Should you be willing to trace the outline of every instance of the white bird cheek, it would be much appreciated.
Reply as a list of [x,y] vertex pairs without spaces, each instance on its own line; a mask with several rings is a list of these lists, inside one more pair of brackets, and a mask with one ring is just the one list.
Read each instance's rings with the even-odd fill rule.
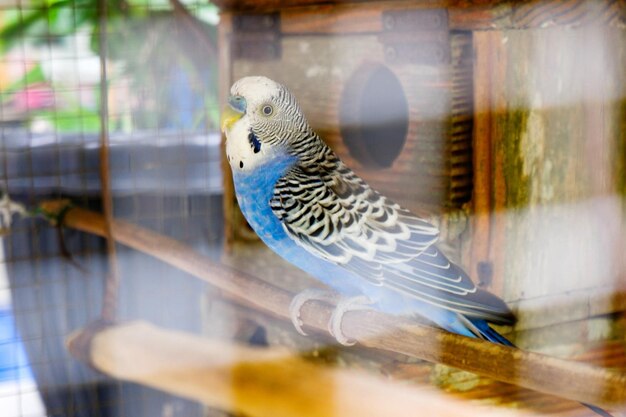
[[244,123],[236,123],[227,134],[226,150],[227,158],[231,167],[234,172],[244,172],[252,170],[259,165],[260,154],[255,154],[249,141],[248,137],[249,127]]

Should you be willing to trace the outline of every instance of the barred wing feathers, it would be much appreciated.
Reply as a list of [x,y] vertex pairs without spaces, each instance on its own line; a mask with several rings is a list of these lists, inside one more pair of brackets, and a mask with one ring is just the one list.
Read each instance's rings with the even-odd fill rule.
[[423,251],[438,239],[438,230],[428,223],[415,217],[373,190],[346,167],[340,167],[334,175],[321,173],[317,170],[306,170],[300,166],[296,166],[275,184],[274,195],[270,203],[275,215],[281,220],[286,231],[293,239],[314,254],[335,263],[344,265],[355,259],[392,263],[405,262]]
[[514,321],[512,313],[500,299],[477,288],[471,280],[462,270],[452,263],[434,246],[439,234],[437,228],[412,214],[373,190],[340,161],[334,160],[330,166],[316,165],[314,169],[296,165],[275,184],[273,199],[269,201],[274,213],[281,221],[286,232],[295,242],[314,255],[339,265],[376,285],[386,286],[404,294],[443,308],[498,323],[509,324]]
[[483,319],[494,323],[506,325],[514,324],[516,319],[514,315],[502,300],[490,293],[477,288],[473,282],[462,269],[450,262],[437,247],[433,245],[416,257],[401,266],[382,267],[382,276],[385,284],[398,291],[446,309],[466,315]]

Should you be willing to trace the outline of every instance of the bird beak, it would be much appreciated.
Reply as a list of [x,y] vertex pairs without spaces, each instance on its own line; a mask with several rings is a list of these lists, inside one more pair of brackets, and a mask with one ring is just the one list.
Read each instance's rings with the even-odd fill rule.
[[228,105],[224,107],[221,117],[221,129],[223,133],[230,129],[232,125],[242,117],[245,113],[246,106],[246,102],[244,98],[240,96],[230,96],[228,100]]
[[242,117],[244,113],[234,109],[230,105],[226,105],[223,109],[221,116],[221,129],[223,133],[230,129],[232,125]]

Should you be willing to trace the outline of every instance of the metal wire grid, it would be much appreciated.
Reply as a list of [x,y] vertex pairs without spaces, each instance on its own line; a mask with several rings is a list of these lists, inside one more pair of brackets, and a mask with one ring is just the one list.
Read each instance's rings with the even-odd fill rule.
[[[0,281],[0,295],[11,294],[11,310],[0,310],[0,315],[15,324],[18,333],[0,334],[0,348],[14,359],[3,371],[12,371],[12,385],[0,391],[0,404],[10,404],[13,415],[21,417],[34,416],[30,402],[42,398],[46,416],[104,416],[201,415],[203,410],[196,404],[138,386],[111,381],[76,362],[65,352],[64,341],[69,333],[99,316],[107,266],[104,242],[99,238],[67,230],[62,232],[71,260],[63,253],[59,232],[39,219],[19,219],[3,239],[4,251],[0,268],[5,270],[8,281]],[[111,144],[109,169],[115,215],[184,241],[209,255],[217,256],[221,238],[221,180],[219,166],[219,138],[206,114],[187,125],[151,117],[150,112],[166,116],[176,94],[183,90],[194,99],[175,102],[177,115],[195,111],[216,91],[211,71],[215,64],[207,60],[206,73],[192,80],[176,79],[187,70],[184,63],[173,70],[143,67],[151,75],[142,80],[141,65],[131,71],[111,59],[109,79]],[[69,114],[62,101],[70,99],[75,103],[97,102],[99,74],[85,77],[84,64],[91,65],[98,56],[83,47],[91,41],[88,25],[77,32],[79,11],[97,8],[97,2],[74,1],[67,12],[73,17],[65,31],[25,33],[0,60],[0,187],[10,193],[12,199],[32,205],[44,198],[69,197],[77,205],[100,210],[102,202],[98,168],[97,106],[81,107]],[[202,286],[193,278],[144,255],[118,247],[121,280],[119,319],[144,319],[163,326],[197,332],[201,329]],[[45,82],[29,90],[26,83],[23,94],[27,102],[45,91],[48,101],[44,112],[30,107],[15,110],[16,89],[11,90],[8,79],[24,78],[37,62],[46,66]],[[0,21],[9,14],[22,19],[40,8],[37,2],[16,1],[13,5],[0,4]],[[135,12],[168,13],[168,1],[131,2]],[[192,14],[206,13],[206,2],[184,4]],[[112,24],[107,34],[113,37],[120,25]],[[23,346],[28,363],[17,359]],[[36,385],[26,383],[31,372]],[[149,28],[151,16],[144,24]],[[182,46],[190,51],[194,45]]]

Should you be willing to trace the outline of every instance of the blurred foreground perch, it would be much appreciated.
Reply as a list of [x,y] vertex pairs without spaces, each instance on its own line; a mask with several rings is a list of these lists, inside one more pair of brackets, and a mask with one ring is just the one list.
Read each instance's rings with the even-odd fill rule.
[[[598,405],[609,408],[626,404],[626,374],[584,364],[511,348],[461,336],[374,311],[354,311],[346,314],[344,322],[344,332],[347,337],[358,340],[361,345],[379,350],[403,354],[432,362],[441,363],[504,382],[574,400]],[[224,295],[237,302],[253,308],[260,312],[288,319],[289,315],[288,308],[293,295],[251,276],[213,262],[182,243],[126,222],[114,220],[111,226],[113,238],[120,243],[153,256],[210,283],[223,291]],[[41,204],[40,209],[49,218],[58,220],[63,226],[103,236],[104,232],[104,218],[100,214],[53,201]],[[332,306],[319,302],[310,302],[303,307],[301,316],[306,328],[312,328],[322,332],[326,332],[326,325],[332,313]]]
[[[117,378],[138,383],[201,402],[206,405],[253,417],[295,417],[352,416],[366,417],[423,415],[445,417],[458,417],[523,416],[530,415],[518,411],[489,409],[465,403],[429,389],[417,388],[348,369],[335,369],[310,363],[282,349],[264,349],[241,346],[194,336],[180,332],[163,330],[143,322],[135,322],[102,328],[88,340],[90,355],[88,359],[95,368]],[[70,337],[70,352],[80,348],[80,334]]]

